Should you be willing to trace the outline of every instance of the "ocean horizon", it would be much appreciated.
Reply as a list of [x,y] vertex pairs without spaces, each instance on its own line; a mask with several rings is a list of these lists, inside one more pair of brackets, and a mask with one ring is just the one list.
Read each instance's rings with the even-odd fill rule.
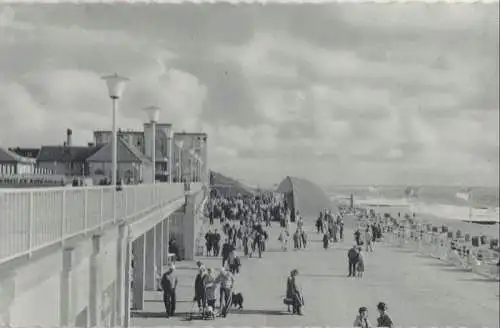
[[[498,187],[472,187],[467,190],[462,187],[452,186],[421,186],[412,189],[411,195],[408,195],[408,187],[404,186],[331,186],[325,190],[332,199],[340,202],[345,201],[353,194],[355,203],[370,204],[382,204],[386,206],[406,208],[410,211],[446,219],[461,220],[469,220],[469,207],[471,210],[471,218],[499,222],[499,209],[500,199]],[[464,195],[470,195],[469,201]]]

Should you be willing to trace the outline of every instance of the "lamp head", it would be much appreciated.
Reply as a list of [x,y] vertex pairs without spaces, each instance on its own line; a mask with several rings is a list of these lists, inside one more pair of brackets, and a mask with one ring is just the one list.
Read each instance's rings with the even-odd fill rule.
[[147,113],[150,123],[157,123],[159,119],[160,109],[158,106],[150,106],[143,109]]
[[108,89],[108,91],[110,98],[114,99],[118,99],[122,97],[126,84],[129,80],[128,78],[120,76],[116,73],[115,74],[107,76],[102,77],[102,79],[106,82]]

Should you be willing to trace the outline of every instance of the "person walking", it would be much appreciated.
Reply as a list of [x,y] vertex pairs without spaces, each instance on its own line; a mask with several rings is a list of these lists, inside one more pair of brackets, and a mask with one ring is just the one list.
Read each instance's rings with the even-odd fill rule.
[[368,319],[368,312],[367,308],[363,306],[364,307],[360,307],[358,311],[358,314],[353,324],[353,327],[360,328],[372,328],[372,326]]
[[287,280],[286,298],[292,303],[293,314],[301,315],[303,314],[301,310],[304,304],[302,295],[298,287],[296,279],[299,273],[297,269],[295,269],[290,272],[290,275]]
[[239,274],[240,269],[241,265],[241,262],[239,258],[236,254],[234,250],[231,252],[230,252],[227,263],[229,267],[229,271],[234,275],[235,274]]
[[356,267],[358,259],[358,255],[357,245],[354,245],[348,252],[347,254],[348,260],[349,273],[348,277],[355,277],[356,275]]
[[216,280],[220,285],[220,312],[222,317],[226,317],[229,309],[230,309],[232,301],[232,292],[234,285],[235,280],[233,274],[224,267],[222,267],[219,275]]
[[205,279],[206,272],[205,268],[202,266],[199,267],[199,272],[196,277],[195,280],[194,289],[195,287],[195,292],[194,301],[196,301],[200,312],[206,307],[205,296],[204,277]]
[[387,309],[388,309],[387,305],[383,302],[379,302],[377,306],[377,309],[379,313],[379,317],[377,319],[377,327],[392,328],[394,328],[394,324],[393,324],[392,320],[387,313]]
[[329,243],[329,237],[327,233],[324,233],[323,238],[323,247],[325,250],[328,249]]
[[362,248],[360,247],[358,247],[358,256],[356,266],[356,272],[358,277],[363,277],[364,271],[364,261],[362,253]]
[[367,226],[365,233],[366,251],[367,252],[373,252],[373,238],[372,231],[369,226],[368,228]]
[[171,265],[168,271],[163,274],[161,281],[161,285],[163,292],[163,299],[165,307],[167,318],[175,314],[176,302],[176,289],[178,281],[175,272],[175,266]]
[[215,309],[216,297],[216,292],[217,284],[216,277],[212,268],[208,268],[203,280],[203,284],[205,291],[206,306],[207,308],[211,308],[213,310]]

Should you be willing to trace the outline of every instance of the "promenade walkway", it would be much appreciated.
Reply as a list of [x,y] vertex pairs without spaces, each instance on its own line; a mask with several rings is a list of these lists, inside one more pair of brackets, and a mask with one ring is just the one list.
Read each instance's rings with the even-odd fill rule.
[[[397,327],[416,327],[499,327],[499,315],[498,283],[485,280],[476,274],[448,266],[437,260],[382,243],[377,243],[374,253],[365,253],[365,278],[347,278],[346,253],[352,242],[352,221],[346,219],[346,240],[325,251],[320,241],[320,236],[310,230],[309,235],[310,242],[306,250],[282,252],[277,241],[278,227],[271,228],[268,248],[262,259],[242,257],[242,272],[237,276],[236,291],[243,293],[245,300],[245,310],[233,310],[227,318],[213,321],[185,321],[185,315],[192,308],[193,284],[196,271],[194,262],[178,263],[180,283],[176,318],[164,319],[162,297],[159,292],[147,292],[144,311],[134,312],[130,326],[145,327],[172,325],[225,326],[351,326],[360,306],[368,306],[372,324],[376,324],[376,304],[381,300],[389,305],[389,312]],[[293,267],[300,271],[299,277],[305,296],[304,317],[288,315],[282,302],[287,274]],[[220,268],[221,259],[200,258],[207,267]]]

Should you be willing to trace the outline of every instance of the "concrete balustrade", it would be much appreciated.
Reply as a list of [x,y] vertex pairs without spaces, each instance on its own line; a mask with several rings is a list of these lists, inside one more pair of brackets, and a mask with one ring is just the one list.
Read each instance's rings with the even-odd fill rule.
[[[102,229],[105,225],[115,223],[119,221],[131,221],[147,214],[147,212],[184,197],[184,185],[178,184],[157,183],[159,184],[124,186],[120,192],[109,186],[97,187],[70,187],[35,189],[9,189],[0,192],[0,264],[13,258],[33,252],[56,243],[64,243],[64,241],[77,235],[88,233],[97,229]],[[199,190],[201,186],[193,185],[191,190]],[[112,205],[116,201],[116,208]]]
[[[158,288],[157,273],[163,271],[167,261],[167,247],[170,237],[178,238],[182,256],[188,259],[192,256],[193,241],[206,191],[197,184],[192,184],[190,190],[185,192],[183,184],[157,184],[153,185],[126,186],[119,192],[109,187],[41,189],[4,192],[0,194],[0,218],[1,226],[0,247],[3,263],[0,263],[0,325],[21,326],[49,326],[102,327],[129,326],[130,309],[142,309],[144,305],[144,290]],[[14,233],[14,238],[9,238],[9,233]],[[112,209],[116,201],[116,212]]]

